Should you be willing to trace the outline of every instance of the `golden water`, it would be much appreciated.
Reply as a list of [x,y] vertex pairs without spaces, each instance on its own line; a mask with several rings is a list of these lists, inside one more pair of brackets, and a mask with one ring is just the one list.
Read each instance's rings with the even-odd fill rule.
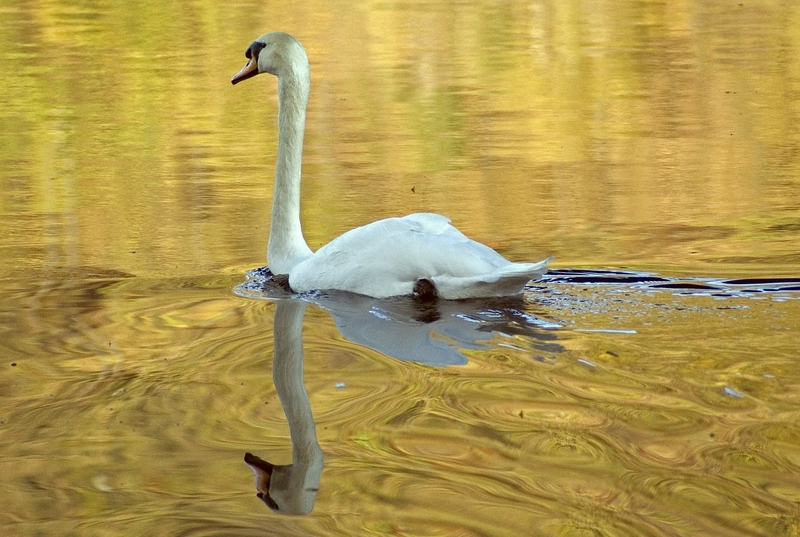
[[[800,307],[800,156],[800,6],[792,2],[675,2],[277,3],[0,1],[0,277],[0,532],[4,535],[800,535]],[[405,302],[380,304],[309,298],[303,321],[303,389],[279,400],[273,376],[276,302],[233,293],[248,269],[265,264],[277,108],[274,79],[264,76],[230,87],[251,40],[274,29],[300,37],[312,62],[312,87],[304,161],[303,226],[313,249],[353,226],[387,216],[427,210],[448,215],[461,230],[517,261],[555,255],[557,273],[514,304],[465,304],[421,312]],[[282,466],[292,463],[291,407],[295,443],[317,441],[325,458],[311,514],[293,517],[274,514],[256,498],[245,451]],[[646,270],[666,278],[659,285],[638,272],[613,273],[606,269]],[[603,269],[584,281],[569,268]],[[302,414],[305,392],[314,419]]]

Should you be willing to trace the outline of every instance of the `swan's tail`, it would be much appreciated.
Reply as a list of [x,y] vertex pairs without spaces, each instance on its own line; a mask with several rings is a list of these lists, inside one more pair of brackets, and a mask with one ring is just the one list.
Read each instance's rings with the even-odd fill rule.
[[447,299],[456,299],[482,297],[514,296],[522,293],[526,284],[530,281],[538,279],[547,272],[547,265],[555,258],[551,256],[547,259],[536,263],[511,263],[501,267],[491,273],[463,278],[447,276],[433,278],[439,297]]

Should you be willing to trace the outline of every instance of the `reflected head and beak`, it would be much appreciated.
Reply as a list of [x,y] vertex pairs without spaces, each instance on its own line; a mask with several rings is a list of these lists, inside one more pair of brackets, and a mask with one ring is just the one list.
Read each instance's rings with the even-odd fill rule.
[[245,454],[244,461],[253,471],[255,475],[255,484],[257,491],[257,497],[263,501],[270,509],[276,512],[280,510],[277,504],[270,495],[269,490],[270,481],[274,470],[274,465],[248,452]]
[[247,48],[245,55],[248,61],[244,67],[237,74],[232,77],[231,82],[234,85],[242,81],[253,77],[259,74],[258,65],[258,58],[261,51],[266,45],[259,41],[255,41]]

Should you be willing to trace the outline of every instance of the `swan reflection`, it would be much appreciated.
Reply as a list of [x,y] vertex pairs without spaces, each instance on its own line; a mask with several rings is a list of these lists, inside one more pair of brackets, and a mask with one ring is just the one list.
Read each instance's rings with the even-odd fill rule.
[[296,300],[277,300],[274,322],[274,342],[273,381],[289,425],[292,448],[292,463],[288,465],[274,465],[250,453],[245,454],[244,461],[254,471],[257,496],[274,511],[283,514],[301,515],[310,513],[313,508],[323,466],[323,453],[317,441],[315,426],[308,397],[303,384],[303,360],[302,325],[306,304]]
[[490,341],[501,333],[511,336],[524,335],[532,348],[547,352],[558,352],[564,349],[557,343],[553,328],[559,327],[527,312],[523,298],[485,299],[479,302],[432,301],[420,302],[407,298],[381,300],[348,293],[336,292],[330,293],[292,294],[265,268],[250,271],[247,281],[236,288],[235,292],[241,296],[275,300],[273,381],[289,425],[292,448],[292,464],[283,466],[274,465],[250,453],[245,454],[245,462],[254,471],[257,496],[276,513],[297,515],[308,514],[313,508],[323,466],[323,454],[317,441],[314,421],[303,379],[304,360],[302,334],[303,316],[309,302],[330,312],[341,333],[350,341],[398,359],[438,366],[465,364],[468,360],[459,350],[490,348]]
[[342,335],[351,342],[364,346],[396,359],[436,366],[463,365],[468,361],[462,350],[492,348],[491,341],[500,336],[522,336],[530,351],[550,354],[563,351],[555,331],[560,325],[533,315],[523,296],[490,298],[462,301],[416,301],[409,297],[378,299],[341,291],[317,292],[293,295],[264,267],[250,271],[247,276],[247,281],[236,288],[235,292],[241,296],[264,299],[293,298],[314,304],[329,312]]

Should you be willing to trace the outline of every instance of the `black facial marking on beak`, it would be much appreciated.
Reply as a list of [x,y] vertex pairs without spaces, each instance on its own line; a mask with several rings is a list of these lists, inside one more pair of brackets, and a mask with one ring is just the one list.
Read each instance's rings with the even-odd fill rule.
[[247,59],[252,59],[257,62],[260,51],[266,46],[263,42],[255,41],[250,45],[246,51],[245,55]]

